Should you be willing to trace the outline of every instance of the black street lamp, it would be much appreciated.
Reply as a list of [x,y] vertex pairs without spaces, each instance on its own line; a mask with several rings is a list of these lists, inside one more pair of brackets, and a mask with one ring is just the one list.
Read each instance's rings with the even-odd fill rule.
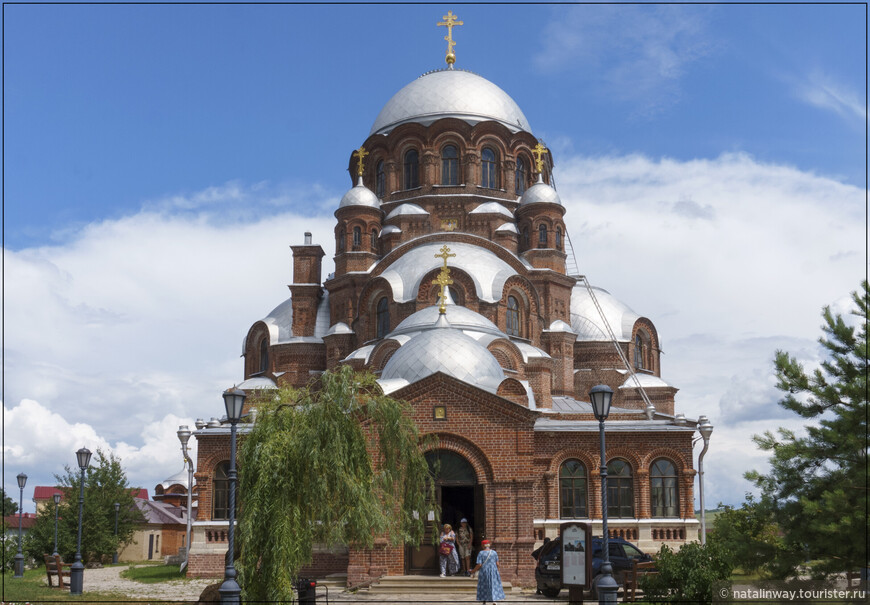
[[70,571],[70,595],[81,595],[83,587],[83,575],[84,567],[81,558],[82,516],[83,511],[85,474],[87,468],[91,457],[91,451],[85,448],[81,448],[76,452],[77,462],[81,472],[79,505],[78,514],[77,545],[74,562]]
[[183,425],[178,428],[177,435],[182,446],[183,457],[188,469],[187,506],[186,540],[185,545],[185,560],[181,566],[181,570],[189,567],[189,555],[191,547],[192,503],[193,471],[193,463],[188,451],[188,444],[191,434],[188,425]]
[[20,496],[18,516],[19,516],[18,543],[18,551],[14,558],[14,578],[23,578],[24,570],[24,558],[22,550],[22,533],[23,503],[23,490],[26,484],[27,475],[21,472],[17,477],[18,485],[20,489]]
[[117,501],[114,505],[115,517],[114,531],[115,541],[115,550],[113,554],[113,558],[112,563],[117,565],[119,556],[117,549],[118,545],[117,543],[118,529],[118,516],[120,505]]
[[53,555],[54,557],[58,556],[58,509],[61,498],[61,494],[55,493],[53,496],[53,500],[55,504],[55,529],[54,550]]
[[229,516],[228,539],[228,554],[224,581],[219,590],[222,604],[228,604],[239,605],[241,589],[236,579],[237,574],[234,565],[234,542],[235,502],[237,475],[236,470],[236,426],[241,417],[244,403],[246,396],[245,392],[234,387],[223,393],[227,419],[231,426],[231,448],[229,478]]
[[602,547],[603,561],[600,568],[600,577],[596,585],[600,605],[615,604],[617,600],[618,585],[613,577],[613,572],[609,557],[609,541],[607,521],[607,467],[606,462],[604,422],[609,414],[613,393],[612,389],[605,385],[597,385],[590,390],[589,394],[595,418],[599,421],[600,447],[600,466],[603,528],[602,533]]

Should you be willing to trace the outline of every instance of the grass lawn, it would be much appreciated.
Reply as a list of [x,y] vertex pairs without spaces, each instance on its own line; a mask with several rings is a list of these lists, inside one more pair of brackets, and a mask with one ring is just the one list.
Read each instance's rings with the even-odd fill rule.
[[132,567],[121,572],[121,577],[126,579],[144,583],[157,583],[172,580],[176,580],[187,579],[185,574],[179,570],[179,565],[151,565],[140,567]]
[[133,599],[123,594],[88,591],[86,584],[82,595],[71,596],[68,590],[53,589],[46,586],[46,574],[43,566],[36,569],[26,570],[23,579],[13,579],[11,571],[2,574],[2,602],[9,604],[22,604],[27,603],[34,605],[39,603],[68,602],[90,603],[101,602],[145,602],[154,600]]

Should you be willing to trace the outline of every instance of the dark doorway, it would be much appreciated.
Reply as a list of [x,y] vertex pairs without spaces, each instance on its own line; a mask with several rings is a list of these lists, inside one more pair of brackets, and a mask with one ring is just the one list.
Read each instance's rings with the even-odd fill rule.
[[455,532],[458,528],[461,519],[466,518],[474,533],[474,548],[479,548],[480,541],[485,534],[484,523],[485,515],[484,511],[483,486],[478,484],[476,474],[468,461],[460,455],[453,452],[442,450],[436,450],[425,454],[436,486],[436,498],[441,511],[440,518],[430,515],[424,542],[418,547],[407,547],[406,552],[406,573],[413,575],[435,575],[439,574],[437,549],[433,542],[437,538],[444,523],[450,524]]
[[476,526],[474,516],[474,486],[441,486],[441,524],[447,523],[451,525],[454,531],[458,530],[461,518],[466,518],[473,529]]

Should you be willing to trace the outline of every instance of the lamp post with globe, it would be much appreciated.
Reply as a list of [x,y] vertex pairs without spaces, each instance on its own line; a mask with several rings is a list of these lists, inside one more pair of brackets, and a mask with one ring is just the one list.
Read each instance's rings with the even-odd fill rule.
[[55,505],[54,544],[54,551],[52,556],[54,557],[58,556],[58,510],[61,497],[61,493],[55,493],[52,497]]
[[77,537],[77,545],[74,562],[70,570],[70,595],[81,595],[83,587],[83,576],[84,566],[81,559],[82,518],[84,499],[84,494],[85,472],[88,467],[92,452],[86,448],[81,448],[76,453],[78,466],[81,470],[80,488]]
[[706,544],[706,522],[705,511],[704,488],[704,478],[703,461],[709,445],[709,440],[714,427],[706,416],[700,416],[698,420],[698,429],[704,442],[704,446],[699,456],[699,493],[701,513],[701,532],[700,541],[702,545]]
[[118,533],[118,516],[120,505],[121,504],[116,502],[113,506],[115,511],[114,522],[114,528],[115,548],[112,563],[117,565],[119,556],[118,549],[117,539]]
[[607,472],[604,422],[609,415],[613,393],[612,389],[605,385],[597,385],[590,390],[589,394],[595,418],[599,421],[601,494],[602,502],[602,555],[603,561],[600,568],[600,577],[596,585],[600,604],[615,604],[617,600],[618,585],[612,575],[613,571],[609,558],[609,548],[607,518]]
[[234,565],[234,543],[235,503],[237,474],[236,469],[236,426],[241,417],[246,396],[245,392],[234,387],[223,393],[227,419],[231,426],[231,447],[229,477],[229,515],[228,538],[228,551],[224,582],[219,589],[222,604],[231,604],[236,605],[240,604],[241,589],[236,579],[237,574]]
[[17,482],[20,489],[20,496],[18,516],[19,517],[18,540],[18,551],[14,558],[14,578],[23,578],[24,570],[24,558],[22,550],[22,538],[23,498],[23,490],[26,484],[27,478],[27,474],[21,473],[17,476]]
[[191,547],[192,501],[193,473],[193,463],[188,451],[188,444],[191,434],[188,425],[183,425],[178,428],[177,435],[182,446],[183,457],[188,469],[187,502],[187,518],[186,531],[185,554],[185,560],[180,567],[183,571],[189,564],[189,555]]

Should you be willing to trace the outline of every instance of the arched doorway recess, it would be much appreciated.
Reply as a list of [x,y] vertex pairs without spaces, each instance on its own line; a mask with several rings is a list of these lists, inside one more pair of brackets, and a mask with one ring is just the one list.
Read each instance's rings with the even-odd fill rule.
[[485,502],[483,488],[471,463],[462,455],[446,449],[437,449],[424,453],[435,485],[435,494],[441,513],[439,518],[435,518],[434,512],[429,513],[427,529],[423,542],[419,547],[408,547],[406,555],[406,573],[414,575],[438,575],[438,559],[437,548],[432,544],[437,537],[443,524],[448,522],[456,531],[462,518],[466,518],[474,533],[474,550],[479,549],[480,540],[485,536]]

